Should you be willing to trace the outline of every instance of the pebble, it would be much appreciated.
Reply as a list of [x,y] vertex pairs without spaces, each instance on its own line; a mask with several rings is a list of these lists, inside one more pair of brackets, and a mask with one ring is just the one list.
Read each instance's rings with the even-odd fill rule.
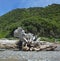
[[[15,61],[15,60],[20,61],[60,61],[60,51],[42,51],[38,52],[34,51],[15,51],[8,50],[4,51],[0,51],[0,59],[2,59],[5,60],[3,59],[7,60],[10,59],[8,60],[12,59],[10,60],[13,61],[11,60]],[[3,60],[1,60],[0,60],[1,61]],[[14,60],[13,60],[13,59],[14,59]]]

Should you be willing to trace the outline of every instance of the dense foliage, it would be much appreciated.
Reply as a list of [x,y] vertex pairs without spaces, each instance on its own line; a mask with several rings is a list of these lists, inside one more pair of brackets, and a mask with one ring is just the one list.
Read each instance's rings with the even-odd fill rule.
[[16,9],[15,9],[2,16],[0,16],[0,38],[5,37],[12,37],[13,36],[13,32],[16,28],[21,26],[22,27],[27,31],[25,32],[31,32],[40,36],[51,37],[60,37],[60,4],[51,4],[53,5],[49,5],[45,7],[40,7],[26,8],[18,9],[20,8]]

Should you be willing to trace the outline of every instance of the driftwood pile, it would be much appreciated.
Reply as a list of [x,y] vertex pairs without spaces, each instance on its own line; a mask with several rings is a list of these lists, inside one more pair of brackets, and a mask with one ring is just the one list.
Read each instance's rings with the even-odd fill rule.
[[10,40],[6,39],[7,40],[0,40],[0,49],[9,49],[16,50],[29,51],[47,51],[54,50],[57,46],[53,43],[48,42],[44,41],[40,41],[36,42],[38,41],[26,42],[18,41],[14,40]]
[[56,47],[53,43],[42,41],[41,42],[40,38],[35,35],[31,33],[26,33],[25,30],[24,30],[20,27],[18,27],[14,32],[14,36],[19,38],[20,40],[17,44],[17,45],[20,50],[29,51],[35,51],[48,50],[54,50]]
[[54,50],[57,46],[53,44],[55,43],[52,43],[44,41],[40,41],[38,42],[32,42],[22,43],[22,45],[20,45],[19,44],[20,50],[27,51],[50,51]]
[[5,40],[0,40],[0,49],[17,49],[25,51],[39,51],[43,50],[45,51],[48,50],[46,51],[53,50],[57,47],[54,43],[47,42],[45,41],[41,41],[40,38],[35,35],[31,33],[27,33],[20,27],[14,31],[14,36],[19,38],[19,41],[13,40],[3,39]]

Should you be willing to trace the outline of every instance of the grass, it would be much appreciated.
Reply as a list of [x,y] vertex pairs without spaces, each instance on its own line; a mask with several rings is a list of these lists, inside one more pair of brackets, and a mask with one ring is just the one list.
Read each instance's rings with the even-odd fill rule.
[[41,39],[39,40],[43,41],[54,42],[59,42],[60,44],[60,38],[56,39],[58,38],[54,38],[44,37],[40,37]]

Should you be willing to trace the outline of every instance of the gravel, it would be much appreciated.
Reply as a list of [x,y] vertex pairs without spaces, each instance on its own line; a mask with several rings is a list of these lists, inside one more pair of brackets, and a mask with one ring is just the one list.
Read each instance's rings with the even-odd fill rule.
[[38,51],[40,52],[32,51],[15,51],[7,50],[5,51],[0,51],[0,61],[60,61],[60,51]]

